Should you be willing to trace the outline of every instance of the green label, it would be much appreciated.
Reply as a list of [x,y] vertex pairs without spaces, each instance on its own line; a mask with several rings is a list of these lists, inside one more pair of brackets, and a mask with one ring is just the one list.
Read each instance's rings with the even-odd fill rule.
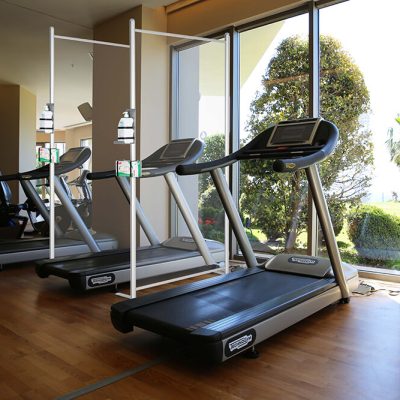
[[42,148],[42,147],[38,149],[38,158],[39,162],[48,163],[51,161],[54,163],[58,163],[59,161],[59,150],[56,148],[51,149],[49,148]]
[[116,176],[129,177],[141,177],[142,173],[142,170],[141,161],[140,161],[119,160],[121,161],[116,161]]
[[130,161],[126,160],[122,160],[120,161],[116,161],[116,176],[129,177],[131,176],[130,169]]
[[142,176],[142,168],[141,161],[132,161],[131,164],[131,177],[135,177],[137,178]]

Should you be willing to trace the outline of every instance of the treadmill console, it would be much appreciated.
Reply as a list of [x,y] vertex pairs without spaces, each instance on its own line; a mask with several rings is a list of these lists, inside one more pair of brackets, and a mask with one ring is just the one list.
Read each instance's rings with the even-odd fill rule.
[[312,145],[316,133],[320,122],[322,118],[314,118],[316,119],[311,119],[296,121],[286,121],[279,123],[274,127],[266,146],[268,148],[273,147],[286,146],[284,147],[293,146]]
[[185,139],[172,141],[171,143],[167,145],[160,156],[160,160],[166,161],[175,160],[184,160],[196,139]]

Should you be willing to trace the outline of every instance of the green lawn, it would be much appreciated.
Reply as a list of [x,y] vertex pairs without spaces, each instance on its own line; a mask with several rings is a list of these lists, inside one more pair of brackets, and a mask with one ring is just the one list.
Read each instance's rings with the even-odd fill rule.
[[400,217],[400,202],[388,201],[386,202],[379,202],[369,203],[370,205],[375,206],[381,209],[387,213],[393,215]]

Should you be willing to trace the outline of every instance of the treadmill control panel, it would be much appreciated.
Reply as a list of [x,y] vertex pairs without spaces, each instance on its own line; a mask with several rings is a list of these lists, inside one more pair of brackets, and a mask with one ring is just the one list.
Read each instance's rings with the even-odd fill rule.
[[172,160],[184,160],[187,155],[195,140],[196,139],[183,139],[181,140],[176,140],[167,145],[164,150],[160,156],[160,160],[165,160],[163,161]]
[[315,118],[302,121],[287,121],[279,123],[275,126],[267,143],[267,147],[292,146],[311,145],[317,131],[321,118]]

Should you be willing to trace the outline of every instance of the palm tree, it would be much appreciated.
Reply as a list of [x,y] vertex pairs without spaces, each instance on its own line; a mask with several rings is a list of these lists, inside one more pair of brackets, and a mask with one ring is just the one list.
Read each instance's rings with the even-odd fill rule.
[[[394,138],[394,130],[392,126],[388,131],[388,139],[385,143],[389,151],[391,159],[399,168],[400,166],[400,141],[396,141]],[[395,120],[400,126],[400,115],[398,115],[395,119]]]

